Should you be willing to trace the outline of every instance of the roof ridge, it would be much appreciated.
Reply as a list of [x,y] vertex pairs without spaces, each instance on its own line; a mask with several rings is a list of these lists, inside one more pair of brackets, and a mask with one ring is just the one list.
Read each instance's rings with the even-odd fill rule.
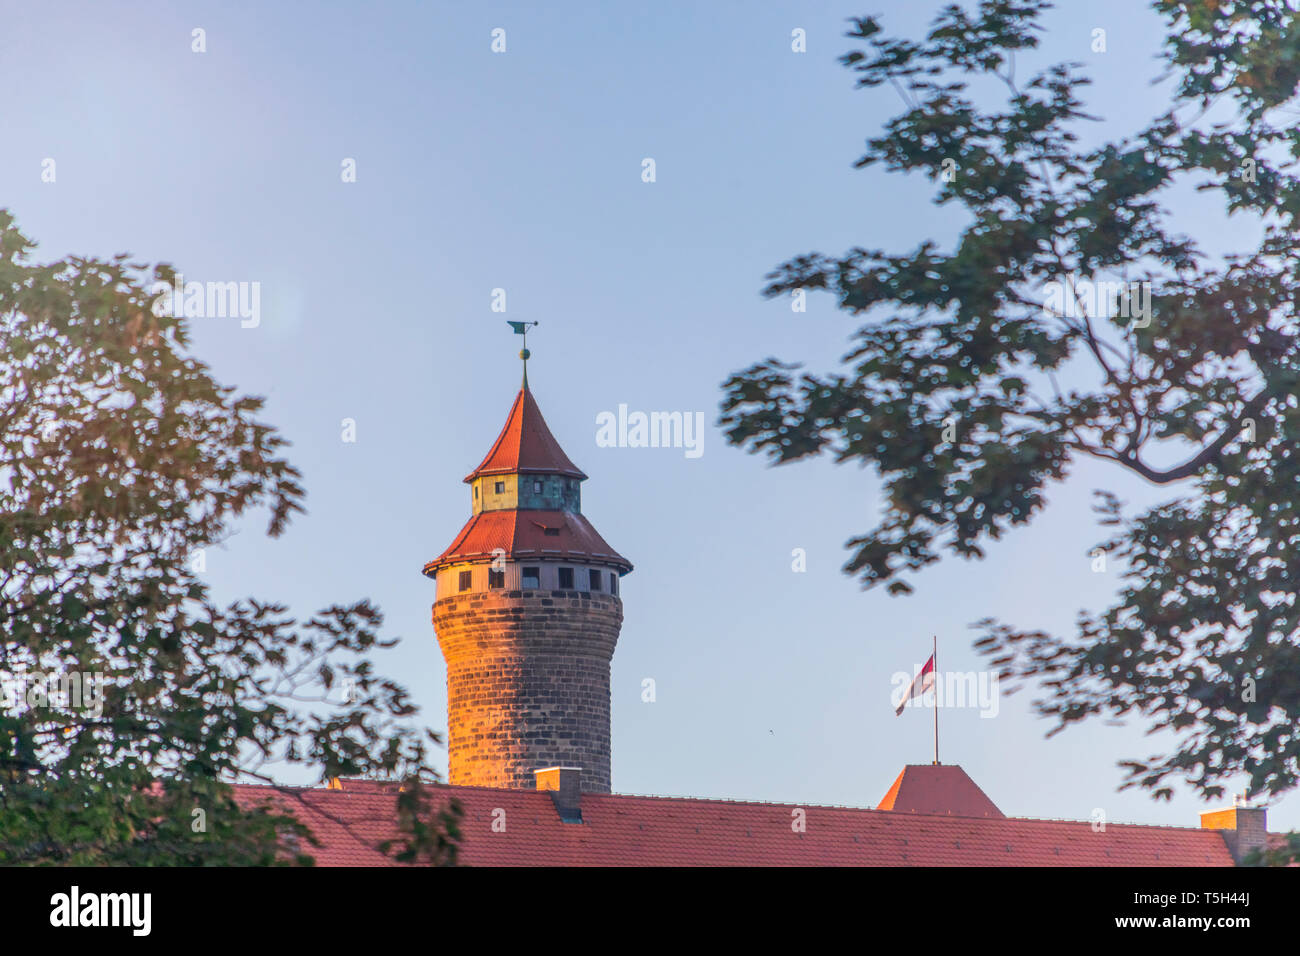
[[[587,792],[582,795],[583,799],[628,798],[670,802],[675,801],[743,806],[843,810],[876,814],[905,819],[926,818],[999,823],[1060,824],[1091,825],[1092,821],[1066,818],[1028,817],[1006,815],[999,817],[884,810],[875,807],[790,801],[773,801],[664,794],[648,794],[624,792],[598,793]],[[236,783],[239,788],[278,791],[302,791],[368,797],[385,795],[374,790],[333,789],[322,785],[307,785]],[[459,791],[469,790],[509,794],[549,796],[548,792],[541,790],[471,785],[453,785],[443,781],[428,785],[433,789]],[[1200,833],[1221,833],[1197,826],[1107,821],[1107,827],[1141,828],[1151,830],[1177,830]]]

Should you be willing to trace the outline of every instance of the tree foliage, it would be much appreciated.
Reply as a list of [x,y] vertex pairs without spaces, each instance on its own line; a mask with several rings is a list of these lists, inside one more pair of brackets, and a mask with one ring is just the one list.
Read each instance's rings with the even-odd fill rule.
[[156,309],[155,283],[172,283],[171,268],[75,257],[43,265],[31,261],[32,242],[0,211],[0,593],[0,864],[213,864],[309,862],[312,836],[281,803],[266,811],[234,802],[232,779],[271,781],[267,771],[277,763],[307,765],[326,778],[371,775],[404,781],[393,810],[405,827],[393,850],[403,859],[448,862],[455,858],[455,809],[435,807],[428,785],[436,780],[425,754],[438,737],[409,726],[415,710],[400,685],[376,672],[371,656],[395,641],[379,636],[383,617],[369,602],[332,606],[300,621],[279,604],[249,599],[219,608],[197,570],[205,549],[221,543],[239,516],[261,509],[275,537],[304,503],[299,473],[282,455],[286,440],[256,417],[262,402],[219,384],[189,350],[186,321]]
[[[875,17],[853,21],[855,48],[841,59],[863,87],[902,97],[903,107],[868,144],[858,165],[926,175],[960,224],[951,245],[929,240],[906,252],[856,247],[837,257],[812,252],[787,261],[768,275],[767,297],[816,288],[835,295],[842,310],[866,317],[838,371],[817,375],[771,357],[727,379],[721,420],[730,441],[779,464],[817,455],[874,466],[883,480],[886,513],[878,526],[851,539],[846,573],[899,594],[913,589],[906,579],[949,552],[974,559],[1012,527],[1029,522],[1082,455],[1169,489],[1169,501],[1132,515],[1112,493],[1099,492],[1098,509],[1109,538],[1100,545],[1124,570],[1115,603],[1102,613],[1080,612],[1076,634],[1063,637],[985,619],[980,647],[1015,685],[1038,684],[1037,708],[1057,729],[1094,716],[1136,717],[1175,736],[1171,752],[1126,761],[1127,781],[1167,798],[1172,780],[1183,779],[1206,797],[1221,795],[1227,778],[1245,773],[1253,793],[1276,794],[1295,786],[1300,765],[1300,611],[1295,604],[1300,535],[1294,438],[1299,433],[1297,324],[1300,131],[1290,104],[1300,76],[1300,21],[1281,0],[1155,1],[1167,29],[1163,50],[1171,108],[1119,138],[1085,110],[1082,64],[1061,63],[1018,77],[1015,57],[1038,46],[1044,0],[985,0],[973,8],[946,7],[921,41],[887,37]],[[1258,245],[1224,254],[1173,228],[1173,201],[1190,186],[1220,200],[1225,214],[1249,217],[1258,228]]]

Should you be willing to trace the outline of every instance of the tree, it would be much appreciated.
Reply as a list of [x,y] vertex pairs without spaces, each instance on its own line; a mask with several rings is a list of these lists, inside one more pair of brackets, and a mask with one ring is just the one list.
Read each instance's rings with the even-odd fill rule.
[[[820,454],[875,467],[883,479],[887,510],[879,526],[852,538],[846,572],[896,595],[913,590],[906,579],[948,552],[968,558],[1042,510],[1046,490],[1085,455],[1169,489],[1169,501],[1132,515],[1112,492],[1097,492],[1106,552],[1123,567],[1123,587],[1105,613],[1080,612],[1076,635],[1060,637],[985,619],[977,645],[1015,686],[1038,685],[1036,710],[1054,723],[1051,733],[1096,715],[1134,716],[1175,736],[1171,752],[1125,761],[1126,783],[1167,799],[1171,781],[1184,779],[1206,798],[1222,795],[1226,779],[1244,772],[1253,793],[1276,794],[1295,786],[1300,765],[1300,656],[1296,572],[1300,565],[1300,512],[1297,508],[1297,296],[1300,292],[1299,133],[1287,105],[1300,79],[1300,22],[1285,2],[1153,2],[1168,28],[1163,49],[1173,106],[1130,135],[1083,148],[1082,66],[1065,62],[1018,80],[1015,54],[1037,46],[1044,0],[984,0],[973,10],[945,7],[921,41],[885,37],[876,18],[853,20],[854,50],[841,58],[863,88],[891,86],[905,104],[856,164],[929,175],[938,202],[962,211],[960,231],[950,249],[930,240],[905,253],[855,247],[839,258],[813,253],[789,260],[768,275],[767,297],[816,288],[836,295],[840,309],[867,317],[837,372],[817,376],[771,357],[726,380],[721,421],[730,442],[781,464]],[[1169,226],[1169,193],[1188,184],[1222,198],[1225,213],[1251,217],[1261,236],[1256,248],[1217,257]]]
[[408,724],[415,711],[402,687],[376,672],[370,656],[396,642],[381,637],[382,615],[368,602],[331,606],[300,622],[281,605],[250,599],[218,608],[198,572],[204,552],[230,533],[232,521],[258,507],[267,510],[269,535],[279,535],[304,501],[299,472],[280,454],[286,440],[255,417],[263,402],[216,383],[206,366],[189,354],[186,321],[159,307],[158,285],[175,281],[171,267],[74,257],[41,266],[31,261],[32,243],[0,212],[0,571],[0,864],[258,864],[310,861],[311,835],[283,804],[266,810],[235,802],[232,779],[270,780],[265,771],[278,761],[315,767],[323,778],[369,774],[403,781],[393,811],[403,830],[392,851],[402,860],[455,861],[456,809],[433,800],[426,750],[439,739]]

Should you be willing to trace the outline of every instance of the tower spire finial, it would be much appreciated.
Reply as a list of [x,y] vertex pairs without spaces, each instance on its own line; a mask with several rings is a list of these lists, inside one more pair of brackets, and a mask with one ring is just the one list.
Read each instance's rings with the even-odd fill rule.
[[520,352],[519,355],[523,362],[523,373],[522,388],[526,391],[528,387],[527,372],[527,361],[531,354],[526,346],[526,337],[527,331],[530,326],[536,326],[540,324],[539,322],[519,322],[507,320],[507,324],[511,326],[515,333],[524,336],[523,347]]

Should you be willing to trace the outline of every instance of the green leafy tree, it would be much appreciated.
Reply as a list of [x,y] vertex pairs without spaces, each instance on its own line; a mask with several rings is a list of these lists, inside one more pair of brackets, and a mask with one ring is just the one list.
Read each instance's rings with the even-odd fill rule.
[[[1300,765],[1300,609],[1296,602],[1300,547],[1297,297],[1300,293],[1300,182],[1295,175],[1300,136],[1290,104],[1300,77],[1300,21],[1282,0],[1153,2],[1167,27],[1164,49],[1172,107],[1119,139],[1084,111],[1082,66],[1072,62],[1017,76],[1016,54],[1037,47],[1045,1],[986,0],[973,9],[945,7],[921,41],[886,37],[874,17],[852,21],[855,48],[841,59],[862,86],[904,101],[856,165],[929,176],[937,202],[960,214],[951,245],[928,241],[907,252],[857,247],[838,257],[812,253],[786,261],[767,277],[769,298],[802,289],[832,292],[843,310],[866,317],[838,371],[818,375],[772,357],[727,379],[721,420],[730,442],[782,464],[818,454],[874,467],[883,480],[886,511],[879,525],[851,539],[847,573],[897,594],[913,590],[906,579],[948,553],[979,559],[990,540],[1032,520],[1081,455],[1170,489],[1165,503],[1132,515],[1112,493],[1098,493],[1105,551],[1124,569],[1116,602],[1102,613],[1080,612],[1075,635],[1058,636],[985,619],[978,645],[1016,686],[1038,685],[1037,710],[1054,723],[1051,732],[1098,715],[1135,717],[1174,736],[1169,752],[1125,761],[1126,783],[1167,798],[1179,778],[1208,798],[1221,795],[1229,777],[1246,774],[1252,794],[1278,794],[1295,786]],[[1224,213],[1248,217],[1258,226],[1259,245],[1228,255],[1212,254],[1170,225],[1170,194],[1189,186],[1222,199]]]
[[171,268],[74,257],[44,265],[31,262],[32,243],[0,212],[0,575],[0,864],[154,865],[308,863],[314,838],[294,817],[291,796],[258,807],[235,801],[232,780],[267,781],[275,764],[307,764],[325,778],[366,775],[402,781],[393,809],[402,834],[390,847],[401,861],[454,862],[457,808],[434,799],[427,751],[439,738],[409,725],[415,710],[401,686],[375,672],[371,656],[395,641],[380,638],[381,614],[367,602],[332,606],[300,622],[279,605],[249,599],[218,608],[196,571],[204,550],[228,537],[233,520],[259,507],[269,515],[269,535],[279,535],[304,500],[298,472],[281,455],[285,440],[255,417],[262,403],[217,383],[204,364],[189,355],[186,321],[158,308],[157,284],[174,281]]

